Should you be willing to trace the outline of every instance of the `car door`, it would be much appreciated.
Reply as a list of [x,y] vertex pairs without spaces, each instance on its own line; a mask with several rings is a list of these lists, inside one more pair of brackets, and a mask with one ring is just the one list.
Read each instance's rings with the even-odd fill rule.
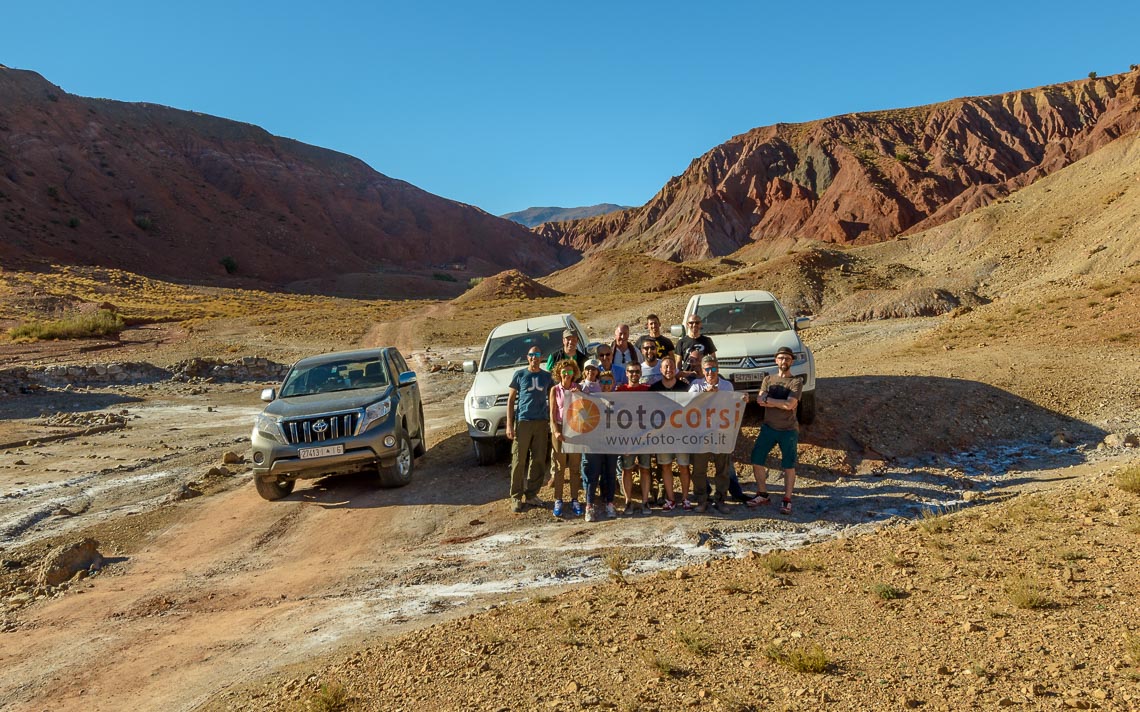
[[410,435],[423,441],[425,434],[421,416],[422,412],[422,403],[418,383],[418,377],[410,383],[405,384],[400,382],[400,375],[412,371],[400,353],[395,349],[391,349],[388,354],[390,371],[394,374],[399,395],[399,411],[406,423]]

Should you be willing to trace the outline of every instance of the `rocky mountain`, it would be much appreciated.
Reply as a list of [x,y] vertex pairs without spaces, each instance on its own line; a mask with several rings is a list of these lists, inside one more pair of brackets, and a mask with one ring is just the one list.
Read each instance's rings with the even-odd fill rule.
[[505,219],[511,220],[527,227],[533,228],[545,222],[553,222],[573,220],[587,218],[610,213],[621,210],[628,209],[628,206],[605,203],[592,206],[570,208],[554,207],[533,207],[523,210],[500,215]]
[[769,242],[776,253],[800,237],[842,244],[870,244],[938,225],[1010,193],[1085,156],[1121,136],[1140,128],[1140,69],[1127,73],[984,97],[969,97],[916,108],[844,115],[802,124],[780,124],[755,129],[733,138],[694,160],[683,174],[670,180],[645,206],[602,216],[538,226],[536,233],[578,250],[621,249],[673,260],[687,260],[729,254],[750,243]]
[[0,67],[0,267],[22,270],[49,263],[112,266],[147,275],[210,282],[241,277],[269,285],[347,274],[452,267],[480,276],[514,268],[542,275],[577,260],[576,252],[475,207],[450,201],[375,171],[356,158],[270,134],[256,126],[162,106],[72,96],[33,72]]

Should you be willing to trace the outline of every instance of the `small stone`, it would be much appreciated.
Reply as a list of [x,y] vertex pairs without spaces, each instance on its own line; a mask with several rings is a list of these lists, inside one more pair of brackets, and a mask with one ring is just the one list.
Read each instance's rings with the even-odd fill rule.
[[998,700],[998,706],[1003,707],[1008,707],[1016,704],[1012,699],[1007,697],[1003,697]]
[[684,580],[690,577],[689,573],[683,569],[679,569],[674,573],[674,578],[678,580]]
[[941,665],[936,669],[936,674],[941,675],[947,675],[951,674],[951,670],[945,665]]
[[223,464],[240,464],[244,462],[244,457],[236,452],[228,451],[223,454],[222,459]]
[[580,685],[576,681],[572,681],[563,688],[563,692],[568,695],[577,694],[581,689]]
[[983,497],[982,493],[977,491],[971,490],[967,490],[962,493],[962,497],[963,501],[967,502],[971,502],[979,500]]
[[1103,701],[1109,698],[1109,693],[1102,689],[1095,689],[1090,692],[1090,696],[1098,700]]
[[968,633],[977,632],[983,629],[982,627],[976,623],[971,621],[962,622],[961,629],[963,633]]

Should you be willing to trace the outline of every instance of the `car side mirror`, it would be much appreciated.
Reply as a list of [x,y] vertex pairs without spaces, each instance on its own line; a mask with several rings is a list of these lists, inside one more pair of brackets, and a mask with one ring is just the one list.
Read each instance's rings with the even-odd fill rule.
[[260,396],[260,400],[267,402],[271,402],[276,399],[276,392],[275,388],[267,388],[262,390]]
[[417,374],[413,371],[406,371],[399,374],[398,379],[398,385],[401,386],[414,385],[417,381]]
[[463,361],[462,368],[465,373],[472,374],[476,373],[477,369],[475,361],[471,360]]
[[812,318],[808,316],[797,316],[794,321],[794,327],[796,331],[803,329],[809,328],[812,324]]
[[590,357],[596,356],[596,349],[603,343],[595,341],[588,343],[585,350],[587,355],[592,356]]
[[680,338],[684,336],[684,329],[682,325],[672,325],[670,328],[670,332],[672,336],[676,338]]

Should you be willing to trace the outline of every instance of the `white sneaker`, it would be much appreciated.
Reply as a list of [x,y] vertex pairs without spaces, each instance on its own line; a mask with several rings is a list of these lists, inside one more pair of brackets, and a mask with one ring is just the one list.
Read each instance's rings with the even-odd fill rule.
[[593,522],[597,520],[597,515],[596,506],[592,505],[587,505],[585,513],[585,522]]
[[605,517],[612,519],[617,517],[616,509],[613,503],[607,503],[605,507]]

